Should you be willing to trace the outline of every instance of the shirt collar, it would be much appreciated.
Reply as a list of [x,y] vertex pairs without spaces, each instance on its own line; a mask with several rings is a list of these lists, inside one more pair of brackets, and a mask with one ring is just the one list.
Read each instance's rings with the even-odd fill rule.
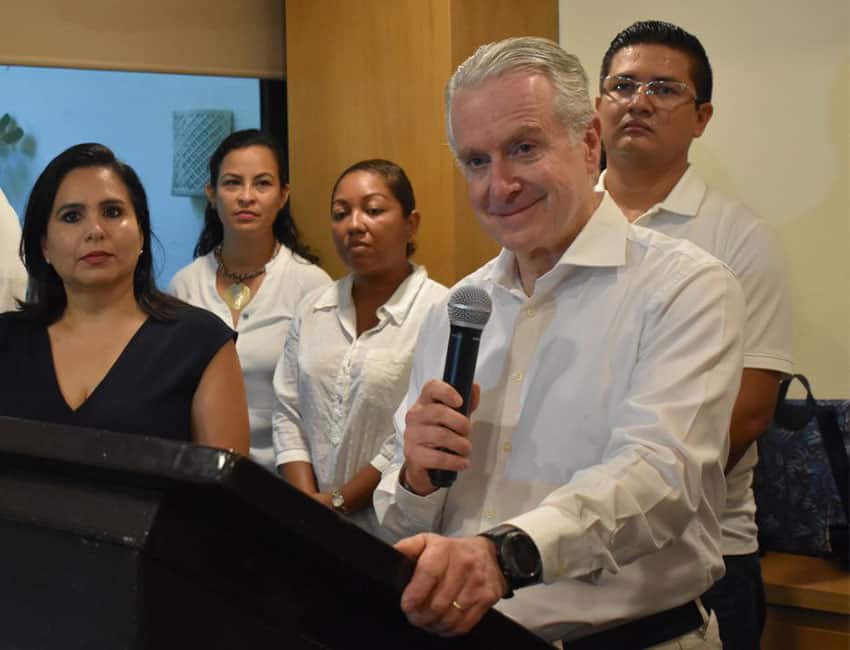
[[[653,206],[634,221],[637,222],[646,217],[650,217],[662,210],[687,217],[696,217],[707,189],[706,185],[690,164],[664,200]],[[603,171],[596,185],[597,192],[605,190],[605,171]]]
[[[390,318],[397,324],[403,323],[413,304],[416,296],[428,277],[426,268],[411,262],[413,271],[399,286],[387,302],[378,309],[378,316],[381,321],[385,316]],[[337,308],[342,312],[353,309],[353,301],[351,295],[353,283],[353,275],[349,274],[330,286],[318,297],[313,306],[314,310]]]
[[[554,267],[541,277],[545,277],[557,269],[568,267],[610,267],[623,266],[626,261],[626,242],[630,226],[609,194],[605,192],[599,205],[569,247],[563,254]],[[516,288],[519,283],[514,254],[503,247],[486,277],[495,283],[510,290]]]

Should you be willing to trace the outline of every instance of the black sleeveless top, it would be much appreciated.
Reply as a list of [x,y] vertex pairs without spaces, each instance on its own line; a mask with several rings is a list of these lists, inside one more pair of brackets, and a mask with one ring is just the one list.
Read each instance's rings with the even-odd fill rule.
[[228,340],[235,340],[236,334],[214,314],[188,305],[178,309],[175,320],[163,321],[149,317],[131,339],[119,357],[95,389],[77,410],[72,410],[65,401],[57,382],[47,328],[27,318],[20,312],[0,313],[0,415],[76,426],[147,435],[182,441],[191,441],[190,419],[192,399],[205,369],[213,357]]

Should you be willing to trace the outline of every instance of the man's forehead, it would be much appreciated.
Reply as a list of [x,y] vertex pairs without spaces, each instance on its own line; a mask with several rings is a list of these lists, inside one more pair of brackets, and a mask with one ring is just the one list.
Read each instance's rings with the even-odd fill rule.
[[670,78],[671,73],[690,76],[691,62],[689,55],[679,49],[664,44],[648,43],[641,43],[626,46],[616,52],[612,58],[608,74],[621,75],[632,75],[637,72],[659,78]]
[[452,99],[450,110],[453,118],[460,113],[514,110],[554,107],[554,94],[552,84],[544,74],[534,71],[521,70],[489,78],[478,84],[458,90]]

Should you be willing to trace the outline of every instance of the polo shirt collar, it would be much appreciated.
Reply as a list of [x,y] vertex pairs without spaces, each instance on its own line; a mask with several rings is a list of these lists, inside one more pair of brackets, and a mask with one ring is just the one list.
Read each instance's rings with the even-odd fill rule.
[[[635,224],[645,218],[650,218],[659,212],[664,211],[687,217],[696,217],[707,190],[705,182],[701,179],[692,166],[688,165],[684,173],[663,201],[655,205],[635,220]],[[606,172],[603,170],[596,187],[598,191],[605,189],[605,180]]]

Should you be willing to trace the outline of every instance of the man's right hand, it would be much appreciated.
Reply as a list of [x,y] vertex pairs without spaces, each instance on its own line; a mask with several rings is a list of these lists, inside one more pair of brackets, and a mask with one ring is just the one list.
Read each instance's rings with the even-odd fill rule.
[[[471,431],[470,418],[454,410],[462,405],[462,397],[450,384],[432,379],[424,385],[419,397],[407,413],[404,437],[404,451],[405,461],[403,478],[406,484],[416,493],[423,497],[438,489],[431,483],[427,469],[443,469],[453,471],[464,471],[469,465],[468,457],[472,448],[468,438]],[[478,405],[480,393],[479,385],[474,383],[470,397],[470,415]],[[455,453],[449,453],[441,449],[449,450]]]

